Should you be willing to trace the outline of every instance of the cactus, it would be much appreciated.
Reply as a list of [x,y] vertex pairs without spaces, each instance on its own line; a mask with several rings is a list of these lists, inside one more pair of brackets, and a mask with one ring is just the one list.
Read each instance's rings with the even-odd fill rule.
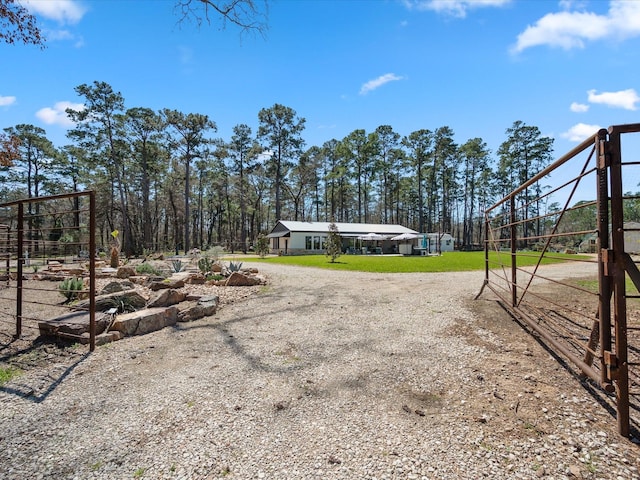
[[67,298],[67,302],[77,299],[79,294],[84,288],[84,283],[82,278],[71,277],[64,280],[59,286],[59,290],[61,294]]

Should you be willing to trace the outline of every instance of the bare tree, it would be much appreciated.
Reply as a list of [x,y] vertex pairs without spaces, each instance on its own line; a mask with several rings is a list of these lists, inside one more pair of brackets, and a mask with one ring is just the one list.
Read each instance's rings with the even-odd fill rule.
[[242,32],[257,32],[263,35],[267,28],[268,6],[268,0],[176,0],[175,8],[180,18],[179,22],[186,20],[194,20],[199,27],[204,22],[210,25],[212,17],[218,16],[223,30],[228,22],[242,29]]
[[[218,17],[222,29],[226,28],[228,22],[240,28],[242,32],[256,32],[263,35],[268,28],[268,0],[175,0],[175,10],[179,18],[179,23],[186,20],[194,20],[199,27],[205,22],[210,25],[214,17]],[[38,25],[37,18],[22,4],[16,0],[0,0],[0,43],[16,44],[15,43],[33,44],[44,48],[45,39]]]

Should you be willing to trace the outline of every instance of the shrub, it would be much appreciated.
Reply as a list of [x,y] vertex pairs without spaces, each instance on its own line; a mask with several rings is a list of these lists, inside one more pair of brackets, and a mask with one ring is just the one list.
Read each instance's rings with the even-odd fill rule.
[[152,265],[148,263],[142,263],[136,266],[136,273],[143,275],[160,275],[160,272]]
[[66,297],[68,303],[69,302],[78,298],[80,292],[84,290],[84,283],[82,278],[72,277],[64,280],[59,286],[59,290],[62,295]]
[[263,234],[260,234],[257,239],[256,243],[255,250],[258,255],[263,258],[269,253],[269,241],[267,237]]
[[215,246],[210,249],[208,253],[210,254],[213,259],[214,262],[218,261],[221,257],[223,255],[224,251],[223,247],[219,246]]

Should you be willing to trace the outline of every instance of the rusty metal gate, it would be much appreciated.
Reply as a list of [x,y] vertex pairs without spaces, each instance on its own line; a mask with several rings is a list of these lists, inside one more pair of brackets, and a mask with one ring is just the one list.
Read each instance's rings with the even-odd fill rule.
[[[601,130],[489,208],[485,213],[485,278],[483,289],[487,287],[497,296],[500,303],[517,319],[540,336],[547,347],[576,366],[587,383],[595,385],[601,394],[615,406],[618,430],[625,438],[640,427],[640,280],[637,264],[640,253],[640,195],[632,190],[640,191],[640,150],[637,146],[640,124],[612,126]],[[562,201],[549,208],[558,197]]]
[[[39,321],[47,320],[41,316],[69,310],[72,306],[50,301],[58,293],[65,293],[60,284],[60,278],[75,277],[88,280],[88,286],[73,293],[84,294],[88,297],[89,330],[88,341],[91,351],[95,350],[96,340],[95,309],[95,256],[96,252],[95,237],[95,193],[90,191],[27,199],[0,204],[0,249],[2,276],[5,281],[0,284],[0,297],[4,300],[0,315],[0,333],[9,338],[21,338],[27,328],[37,336]],[[82,342],[86,338],[77,338]]]

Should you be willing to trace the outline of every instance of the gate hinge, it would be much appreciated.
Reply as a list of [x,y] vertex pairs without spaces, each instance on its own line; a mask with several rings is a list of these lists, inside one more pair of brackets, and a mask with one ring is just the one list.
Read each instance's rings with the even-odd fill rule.
[[613,276],[614,272],[615,263],[614,262],[614,251],[610,249],[601,249],[601,258],[603,263],[604,271],[604,276]]
[[613,352],[609,351],[603,351],[604,355],[603,357],[606,368],[606,372],[607,378],[611,381],[618,380],[619,375],[618,362],[618,358]]

